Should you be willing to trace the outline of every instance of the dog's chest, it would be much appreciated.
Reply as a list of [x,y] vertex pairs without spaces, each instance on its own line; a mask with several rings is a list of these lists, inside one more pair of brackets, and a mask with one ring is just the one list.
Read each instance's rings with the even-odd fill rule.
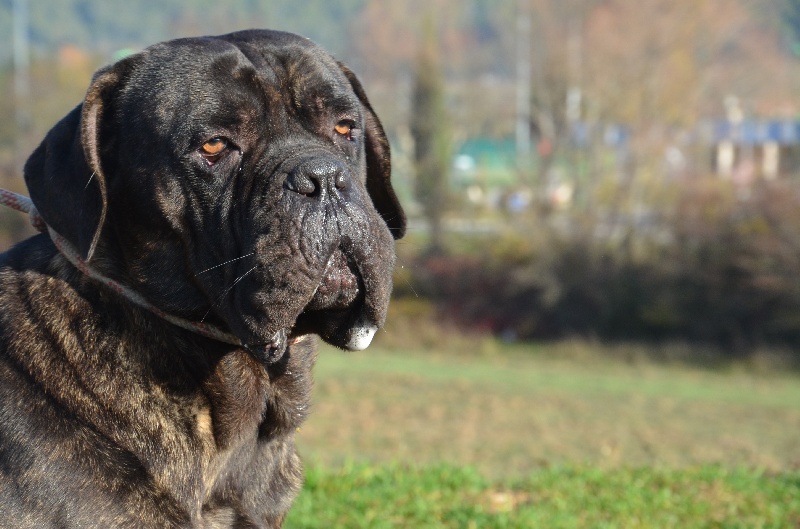
[[[5,395],[0,414],[20,413],[20,402],[34,420],[3,424],[2,430],[29,441],[30,447],[9,448],[18,454],[7,459],[7,479],[25,479],[33,491],[60,488],[68,493],[41,497],[40,521],[57,515],[63,498],[80,500],[70,508],[69,518],[75,525],[122,526],[129,516],[136,527],[233,527],[245,520],[258,528],[278,510],[287,508],[301,483],[299,462],[295,453],[292,437],[308,406],[314,347],[291,347],[285,363],[268,370],[239,349],[216,355],[203,368],[192,364],[187,351],[198,350],[194,344],[180,344],[163,336],[149,317],[127,321],[130,313],[107,305],[100,295],[75,296],[59,281],[47,280],[49,297],[62,296],[56,318],[31,318],[53,306],[52,300],[22,293],[35,292],[39,282],[16,281],[20,294],[4,293],[4,320],[28,332],[7,336],[0,360],[0,378]],[[16,496],[0,486],[0,501],[12,511]],[[117,332],[111,318],[128,322],[127,328],[148,330],[144,333]],[[269,491],[270,501],[264,502],[263,491]],[[139,505],[133,512],[122,506]]]

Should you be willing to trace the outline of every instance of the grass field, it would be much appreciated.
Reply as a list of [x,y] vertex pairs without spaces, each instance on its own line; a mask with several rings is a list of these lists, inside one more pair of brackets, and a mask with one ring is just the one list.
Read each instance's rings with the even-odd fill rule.
[[551,346],[485,346],[468,353],[375,349],[360,353],[343,353],[323,347],[316,371],[317,380],[312,417],[297,437],[308,471],[308,483],[286,527],[510,527],[800,527],[800,377],[794,373],[766,372],[755,374],[741,366],[713,370],[640,361],[644,355],[619,355],[617,360],[585,352],[586,345],[566,344]]
[[628,469],[604,470],[568,467],[538,470],[525,479],[499,485],[488,481],[472,469],[449,466],[434,466],[423,469],[395,466],[374,467],[360,465],[329,472],[315,468],[310,471],[305,489],[290,515],[286,526],[291,529],[332,528],[373,529],[405,528],[428,529],[630,528],[676,529],[723,528],[755,529],[760,528],[788,529],[800,527],[800,477],[796,474],[768,474],[750,470],[729,470],[716,466],[679,470],[651,469]]

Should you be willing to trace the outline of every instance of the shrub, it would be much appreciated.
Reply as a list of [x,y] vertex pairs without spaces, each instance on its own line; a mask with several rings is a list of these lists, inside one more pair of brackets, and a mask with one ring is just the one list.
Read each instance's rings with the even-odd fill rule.
[[435,301],[443,318],[476,329],[527,339],[557,338],[577,335],[612,340],[687,340],[720,345],[735,354],[745,353],[760,344],[793,344],[800,339],[800,219],[800,193],[786,182],[763,184],[748,190],[748,196],[737,198],[732,188],[719,181],[704,181],[682,185],[670,210],[657,211],[655,226],[641,231],[637,225],[624,226],[622,238],[598,237],[597,222],[573,222],[573,226],[589,226],[582,230],[557,230],[546,223],[492,237],[474,238],[470,250],[455,254],[416,258],[407,281],[416,294]]

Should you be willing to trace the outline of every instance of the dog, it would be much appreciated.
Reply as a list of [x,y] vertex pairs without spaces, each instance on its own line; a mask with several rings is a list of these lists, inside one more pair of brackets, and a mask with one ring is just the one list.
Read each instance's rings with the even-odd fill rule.
[[[390,145],[358,79],[350,70],[308,39],[284,32],[252,30],[213,37],[179,39],[157,44],[96,72],[82,103],[54,126],[26,163],[24,175],[33,204],[52,232],[28,238],[0,256],[0,526],[24,528],[112,527],[117,528],[279,528],[302,485],[302,467],[294,446],[294,434],[308,414],[317,337],[346,350],[363,350],[384,322],[391,292],[395,241],[405,233],[405,216],[390,182]],[[55,245],[58,236],[77,257]]]

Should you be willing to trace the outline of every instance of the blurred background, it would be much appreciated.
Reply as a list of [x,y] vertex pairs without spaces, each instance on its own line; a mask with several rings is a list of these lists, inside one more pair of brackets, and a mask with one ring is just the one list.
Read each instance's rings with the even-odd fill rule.
[[[348,355],[325,349],[319,361],[316,413],[299,439],[307,457],[326,466],[352,458],[373,461],[446,461],[475,465],[488,476],[510,476],[558,462],[586,462],[603,466],[725,463],[780,469],[800,467],[800,280],[800,0],[244,0],[225,2],[206,0],[0,0],[0,185],[23,192],[21,165],[49,128],[80,101],[95,68],[161,40],[259,27],[297,31],[327,48],[359,75],[390,137],[393,150],[393,181],[410,218],[409,236],[399,243],[395,298],[388,324],[370,352]],[[30,233],[22,215],[0,210],[0,248]]]
[[[49,128],[81,99],[95,68],[161,40],[183,36],[221,33],[249,27],[279,28],[304,34],[333,52],[360,75],[393,143],[395,184],[411,217],[411,236],[399,247],[403,262],[396,296],[412,299],[413,311],[429,300],[438,320],[512,340],[549,339],[582,336],[605,340],[688,341],[721,347],[726,356],[747,356],[763,346],[790,348],[800,340],[800,282],[794,279],[800,256],[800,119],[800,2],[793,0],[703,0],[690,2],[613,0],[405,0],[388,3],[367,0],[117,1],[68,0],[57,2],[5,0],[0,4],[0,116],[0,177],[6,186],[19,189],[22,163]],[[1,239],[6,246],[24,230],[25,219],[4,211]]]

